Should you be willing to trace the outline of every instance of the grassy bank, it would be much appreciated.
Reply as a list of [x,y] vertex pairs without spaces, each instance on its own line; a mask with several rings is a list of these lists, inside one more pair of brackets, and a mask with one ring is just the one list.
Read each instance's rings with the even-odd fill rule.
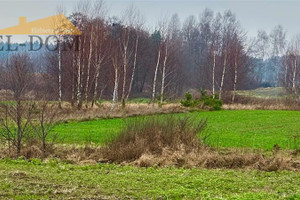
[[295,199],[300,198],[300,188],[297,186],[300,181],[300,174],[291,172],[268,172],[229,170],[210,170],[188,169],[166,168],[139,168],[127,166],[120,166],[108,164],[102,164],[91,166],[78,166],[52,161],[46,164],[35,161],[35,162],[4,160],[0,160],[0,199],[47,199],[51,198],[58,199],[69,198],[67,199],[96,198],[94,199],[119,198],[124,199],[129,198],[148,199],[152,198],[175,199],[220,199],[224,198],[229,199],[280,199],[284,198]]
[[[300,125],[299,121],[300,117],[300,112],[296,111],[243,110],[222,110],[224,111],[206,112],[195,112],[187,114],[197,118],[208,118],[208,124],[206,132],[211,135],[207,141],[210,145],[220,147],[238,147],[261,148],[270,150],[276,144],[285,149],[294,149],[300,147],[300,139],[294,138],[294,136],[300,135]],[[95,120],[83,122],[73,122],[61,124],[55,128],[55,132],[59,133],[59,140],[63,143],[69,143],[83,144],[91,142],[98,144],[103,144],[108,140],[115,136],[121,129],[124,124],[124,119],[107,119],[105,120]],[[182,116],[185,114],[175,114],[174,115]]]

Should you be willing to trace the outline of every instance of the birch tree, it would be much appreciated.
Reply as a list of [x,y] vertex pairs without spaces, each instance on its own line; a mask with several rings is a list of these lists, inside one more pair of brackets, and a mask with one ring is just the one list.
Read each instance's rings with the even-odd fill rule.
[[155,67],[153,80],[152,85],[152,103],[154,104],[156,96],[156,89],[157,79],[158,71],[160,63],[161,53],[161,36],[160,31],[155,31],[153,35],[152,33],[152,38],[155,48],[156,46],[157,52],[156,63]]
[[219,54],[220,48],[220,36],[221,26],[220,19],[221,21],[221,16],[222,15],[218,14],[213,21],[212,28],[212,33],[210,47],[210,54],[212,58],[212,92],[213,98],[215,98],[216,90],[215,92],[216,76],[216,66],[217,68],[216,54]]
[[234,37],[234,34],[236,34],[237,30],[239,27],[239,25],[235,17],[230,11],[226,11],[223,16],[222,19],[222,28],[221,32],[222,36],[221,37],[221,44],[222,64],[222,71],[221,78],[219,95],[219,99],[222,99],[222,94],[224,86],[225,80],[225,75],[227,70],[228,60],[230,56],[230,52],[231,52],[230,48],[232,45]]

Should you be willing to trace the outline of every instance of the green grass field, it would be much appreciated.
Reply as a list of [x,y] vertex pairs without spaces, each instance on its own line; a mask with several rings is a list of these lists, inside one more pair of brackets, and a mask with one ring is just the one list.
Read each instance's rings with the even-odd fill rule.
[[46,164],[38,161],[30,162],[19,160],[0,160],[0,199],[18,199],[22,200],[29,199],[124,199],[300,199],[300,174],[286,171],[278,172],[267,172],[232,170],[209,170],[172,168],[139,168],[127,166],[120,166],[109,164],[102,164],[91,166],[82,166],[66,164],[60,162],[52,161]]
[[[66,162],[51,159],[46,162],[41,162],[38,158],[28,161],[21,159],[14,160],[8,159],[0,159],[0,199],[18,199],[22,200],[31,199],[267,199],[300,199],[300,172],[285,171],[269,172],[253,170],[203,169],[187,169],[171,167],[165,168],[158,167],[140,168],[132,166],[124,166],[112,164],[82,165],[67,164]],[[294,111],[247,111],[243,110],[239,111],[222,110],[211,112],[195,112],[186,114],[197,119],[207,118],[208,124],[206,131],[212,135],[207,142],[214,146],[225,147],[238,147],[261,148],[269,150],[276,144],[283,148],[290,149],[299,148],[300,142],[296,145],[291,136],[300,135],[300,112]],[[78,122],[61,123],[55,128],[55,132],[59,133],[59,142],[70,144],[83,144],[92,142],[98,145],[103,145],[109,140],[117,135],[125,123],[124,119],[107,119]],[[184,116],[185,114],[174,114],[178,116]]]
[[[285,149],[294,149],[300,147],[300,139],[294,141],[293,136],[300,135],[300,125],[299,121],[300,117],[300,112],[296,111],[279,111],[257,110],[250,111],[244,110],[237,111],[223,110],[224,111],[204,112],[195,112],[187,114],[196,118],[206,118],[208,121],[208,125],[206,131],[211,135],[207,142],[212,146],[223,147],[238,147],[261,148],[269,150],[276,144]],[[82,122],[73,122],[61,124],[55,128],[55,132],[59,133],[59,141],[63,143],[69,143],[83,144],[91,142],[102,145],[117,134],[125,123],[123,119],[107,119],[105,120],[97,120]],[[175,115],[182,116],[186,114],[177,114]]]

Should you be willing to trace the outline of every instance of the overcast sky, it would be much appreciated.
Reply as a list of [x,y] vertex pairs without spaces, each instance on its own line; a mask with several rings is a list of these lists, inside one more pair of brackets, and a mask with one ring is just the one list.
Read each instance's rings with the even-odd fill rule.
[[[182,21],[189,15],[193,15],[198,16],[205,8],[209,8],[216,12],[222,12],[228,9],[233,10],[245,31],[247,31],[250,36],[256,35],[257,30],[264,30],[269,31],[275,26],[279,24],[283,26],[290,37],[300,32],[300,1],[252,1],[238,0],[235,1],[223,0],[218,1],[190,0],[111,0],[106,0],[105,3],[109,11],[109,15],[120,16],[123,10],[132,3],[143,14],[146,21],[146,25],[152,31],[161,17],[170,17],[172,14],[177,13]],[[51,16],[56,14],[57,5],[63,3],[68,13],[70,13],[74,8],[78,1],[76,0],[0,0],[0,29],[12,26],[17,25],[19,16],[26,16],[28,21],[30,21]]]

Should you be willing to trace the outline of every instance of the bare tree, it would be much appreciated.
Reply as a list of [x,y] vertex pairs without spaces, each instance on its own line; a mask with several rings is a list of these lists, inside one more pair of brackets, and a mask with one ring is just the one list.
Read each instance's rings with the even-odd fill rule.
[[298,79],[297,79],[299,75],[300,61],[299,62],[300,48],[300,36],[295,36],[291,41],[287,52],[286,61],[285,61],[287,66],[286,73],[287,82],[286,82],[285,86],[287,89],[291,89],[292,94],[296,96],[298,95],[298,91],[299,83]]
[[140,37],[140,32],[142,31],[143,23],[144,25],[144,20],[140,13],[133,7],[133,6],[129,7],[127,14],[128,12],[129,23],[132,27],[135,33],[135,43],[133,59],[133,64],[129,86],[126,98],[126,100],[128,99],[132,89],[132,86],[134,79],[136,71],[137,61],[138,50]]
[[168,21],[165,19],[164,21],[160,22],[160,29],[162,40],[162,47],[164,50],[163,56],[162,70],[161,85],[160,102],[161,103],[163,103],[164,94],[166,77],[166,73],[167,61],[169,57],[169,46],[170,34],[168,28]]
[[239,26],[238,21],[237,23],[235,16],[230,12],[232,11],[226,11],[223,16],[222,21],[222,26],[221,35],[222,33],[221,40],[221,50],[223,62],[222,67],[222,73],[221,78],[219,95],[219,99],[222,99],[222,94],[224,86],[225,80],[225,75],[227,70],[228,60],[228,59],[230,56],[231,49],[229,48],[231,47],[233,42],[234,36],[238,30]]
[[92,107],[94,106],[96,99],[98,96],[98,92],[99,88],[98,87],[100,71],[104,65],[105,64],[110,60],[111,52],[111,42],[107,41],[106,36],[107,38],[107,31],[104,25],[104,23],[101,19],[97,19],[96,23],[96,27],[95,31],[97,31],[96,38],[95,37],[96,42],[95,49],[96,53],[95,60],[95,71],[93,79],[94,83],[94,89],[92,101]]
[[9,143],[11,142],[16,149],[17,155],[20,154],[24,138],[30,133],[29,124],[32,118],[32,112],[33,108],[31,103],[24,102],[26,93],[29,89],[30,85],[33,80],[33,65],[30,60],[27,54],[16,54],[11,57],[6,67],[5,71],[6,83],[6,87],[12,91],[15,103],[13,104],[1,104],[1,110],[0,114],[1,116],[0,121],[2,128],[0,132],[1,136],[5,138]]
[[273,67],[268,73],[273,76],[273,81],[274,85],[278,86],[279,82],[279,74],[281,67],[281,63],[280,56],[282,56],[284,54],[286,46],[286,34],[282,26],[278,25],[272,30],[270,34],[271,54],[271,58],[273,62]]
[[217,65],[216,60],[216,54],[219,54],[220,47],[221,31],[221,24],[220,19],[221,21],[221,16],[222,15],[218,14],[213,21],[211,31],[211,36],[210,53],[212,57],[212,94],[214,99],[216,94],[215,90],[216,80],[216,69]]
[[[31,127],[42,144],[42,149],[44,153],[46,153],[47,147],[47,140],[50,134],[55,126],[57,122],[57,111],[54,104],[50,105],[47,101],[44,101],[37,104],[36,103],[36,108],[38,111],[35,117],[37,119],[36,121],[32,120],[30,122]],[[55,140],[55,134],[54,136],[53,134],[54,138]]]

